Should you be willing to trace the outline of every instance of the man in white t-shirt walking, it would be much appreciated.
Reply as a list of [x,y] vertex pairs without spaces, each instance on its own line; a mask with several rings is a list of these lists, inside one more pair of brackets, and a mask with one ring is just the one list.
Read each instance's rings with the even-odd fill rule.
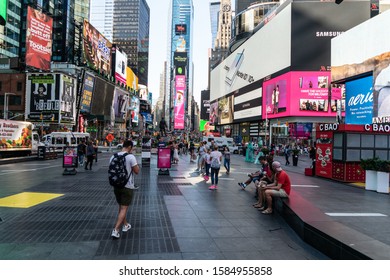
[[[138,174],[140,169],[137,162],[135,156],[131,152],[133,148],[133,142],[130,140],[125,140],[123,144],[123,150],[117,154],[122,155],[128,153],[129,154],[125,157],[126,163],[125,161],[127,172],[130,176],[128,181],[124,188],[114,188],[114,193],[119,207],[117,219],[113,230],[111,236],[116,239],[120,237],[120,228],[122,225],[122,232],[126,232],[131,229],[131,225],[127,222],[126,217],[129,206],[131,203],[133,195],[133,190],[136,189],[134,182],[134,174]],[[112,161],[113,157],[112,155],[110,162]]]

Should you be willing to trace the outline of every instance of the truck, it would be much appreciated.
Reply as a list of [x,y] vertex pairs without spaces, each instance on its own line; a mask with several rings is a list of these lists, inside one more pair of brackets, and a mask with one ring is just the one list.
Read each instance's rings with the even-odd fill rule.
[[34,125],[29,122],[9,120],[0,119],[0,158],[19,157],[32,155],[37,153],[39,144],[40,146],[39,136],[37,132],[33,131]]

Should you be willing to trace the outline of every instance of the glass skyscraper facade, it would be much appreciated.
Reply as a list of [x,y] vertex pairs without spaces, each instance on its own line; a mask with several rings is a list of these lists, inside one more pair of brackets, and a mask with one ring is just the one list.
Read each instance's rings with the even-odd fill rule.
[[220,7],[220,1],[212,1],[214,2],[210,2],[210,22],[211,26],[212,44],[211,43],[213,50],[215,46],[215,41],[217,36],[218,28],[218,22]]
[[111,42],[113,41],[113,18],[114,0],[91,0],[90,5],[90,11],[89,22],[102,34]]
[[[168,35],[168,49],[166,87],[166,92],[169,106],[166,110],[166,119],[170,121],[169,126],[172,127],[173,119],[174,83],[174,77],[175,73],[174,68],[174,53],[177,51],[182,52],[186,52],[187,56],[186,75],[186,83],[185,104],[186,124],[189,124],[189,117],[191,109],[190,102],[192,99],[193,89],[193,65],[192,60],[193,38],[194,9],[192,0],[171,0],[171,2],[168,20],[169,18],[168,26],[169,30]],[[179,34],[175,29],[177,25],[185,25],[186,32]]]
[[19,45],[19,40],[21,29],[21,12],[22,0],[8,0],[7,17],[6,26],[0,26],[0,58],[3,57],[9,58],[18,56],[20,44]]
[[150,10],[146,0],[114,0],[113,25],[113,43],[119,45],[123,51],[128,55],[128,65],[139,78],[139,84],[148,85],[148,72],[149,50],[150,15]]

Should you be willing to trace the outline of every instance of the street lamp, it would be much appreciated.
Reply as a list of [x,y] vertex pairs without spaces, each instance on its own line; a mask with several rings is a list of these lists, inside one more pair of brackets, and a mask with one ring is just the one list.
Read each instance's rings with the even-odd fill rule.
[[8,118],[8,101],[7,96],[10,95],[17,95],[14,93],[8,93],[6,92],[4,96],[4,119],[7,120]]

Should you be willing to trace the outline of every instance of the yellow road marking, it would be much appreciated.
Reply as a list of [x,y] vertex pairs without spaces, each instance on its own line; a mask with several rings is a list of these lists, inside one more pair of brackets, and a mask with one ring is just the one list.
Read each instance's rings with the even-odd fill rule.
[[0,207],[26,208],[30,208],[31,207],[42,203],[53,199],[64,195],[65,194],[43,193],[23,192],[21,193],[2,198],[0,198]]

